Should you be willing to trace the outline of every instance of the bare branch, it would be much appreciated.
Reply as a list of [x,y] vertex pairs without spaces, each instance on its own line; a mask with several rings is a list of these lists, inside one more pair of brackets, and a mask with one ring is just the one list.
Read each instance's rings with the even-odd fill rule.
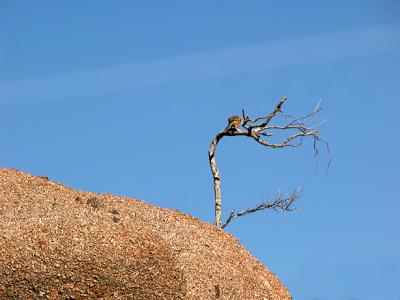
[[[265,127],[278,112],[282,112],[281,108],[283,104],[287,99],[286,95],[280,99],[280,100],[272,112],[268,115],[263,117],[259,117],[254,119],[249,117],[250,116],[245,116],[244,111],[242,109],[242,113],[244,121],[242,126],[247,129],[251,131],[254,128],[261,128]],[[247,126],[247,122],[253,123],[254,124],[248,127]],[[261,122],[263,123],[257,124],[257,122],[263,120],[265,121]]]
[[239,217],[243,216],[260,211],[268,209],[272,209],[276,211],[283,211],[281,212],[292,211],[296,209],[292,206],[296,200],[298,200],[302,192],[302,189],[297,189],[292,193],[288,195],[281,194],[279,193],[273,202],[268,202],[262,203],[253,208],[249,208],[239,212],[238,213],[235,209],[231,211],[230,215],[224,223],[221,228],[223,229],[233,220]]
[[281,143],[280,144],[274,143],[270,143],[258,137],[253,137],[255,141],[262,145],[267,146],[273,148],[293,147],[297,147],[297,146],[301,145],[301,142],[296,144],[291,144],[287,142]]
[[287,117],[285,118],[293,120],[289,124],[289,125],[296,124],[304,124],[303,121],[315,117],[318,113],[322,111],[322,104],[321,106],[322,101],[320,100],[317,105],[313,111],[301,117],[295,117],[288,115],[285,116]]

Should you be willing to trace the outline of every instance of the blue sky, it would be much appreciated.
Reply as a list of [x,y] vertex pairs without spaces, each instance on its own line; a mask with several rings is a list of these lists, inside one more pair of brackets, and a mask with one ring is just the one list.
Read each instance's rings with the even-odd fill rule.
[[396,192],[400,177],[398,114],[400,90],[400,3],[396,1],[296,1],[280,3],[276,1],[143,1],[5,1],[0,2],[0,125],[1,130],[0,163],[2,167],[17,168],[35,175],[44,175],[77,189],[135,197],[162,207],[175,208],[208,222],[213,223],[213,189],[207,154],[210,141],[225,125],[227,117],[240,113],[242,108],[255,116],[269,113],[280,97],[286,94],[285,112],[300,115],[310,112],[321,99],[323,104],[322,117],[328,120],[321,128],[322,136],[330,142],[334,163],[326,177],[323,171],[329,158],[322,147],[320,161],[316,163],[310,141],[297,149],[271,150],[240,137],[222,140],[216,153],[222,181],[223,212],[250,207],[276,194],[278,190],[291,191],[300,185],[305,189],[295,212],[284,214],[266,212],[233,221],[227,230],[238,238],[244,246],[279,277],[297,300],[345,300],[400,299],[398,280],[400,276],[399,197]]

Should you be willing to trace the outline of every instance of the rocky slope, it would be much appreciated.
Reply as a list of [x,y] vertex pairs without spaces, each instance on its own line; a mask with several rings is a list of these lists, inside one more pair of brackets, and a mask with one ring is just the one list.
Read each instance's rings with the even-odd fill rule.
[[0,169],[0,299],[230,299],[292,299],[287,290],[274,275],[270,272],[229,234],[210,225],[178,211],[163,209],[135,199],[77,191],[42,177],[37,177],[12,169]]

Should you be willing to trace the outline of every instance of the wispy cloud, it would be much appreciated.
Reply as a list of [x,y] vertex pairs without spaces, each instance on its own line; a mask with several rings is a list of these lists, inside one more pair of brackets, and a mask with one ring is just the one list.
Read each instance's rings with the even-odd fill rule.
[[109,91],[125,89],[183,80],[196,80],[236,73],[273,69],[286,66],[305,64],[311,64],[348,58],[364,56],[400,49],[400,25],[394,26],[385,26],[298,38],[240,47],[229,48],[206,52],[167,58],[153,61],[109,67],[101,69],[81,71],[38,78],[0,82],[0,104],[46,100],[77,96],[84,96]]

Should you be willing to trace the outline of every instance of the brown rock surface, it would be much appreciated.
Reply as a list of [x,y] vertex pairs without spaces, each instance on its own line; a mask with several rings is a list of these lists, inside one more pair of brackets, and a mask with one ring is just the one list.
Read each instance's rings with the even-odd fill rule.
[[159,208],[138,200],[110,195],[81,192],[50,181],[44,177],[37,177],[12,169],[0,169],[0,299],[222,299],[291,299],[289,293],[279,280],[245,249],[238,242],[233,236],[222,230],[177,211]]

